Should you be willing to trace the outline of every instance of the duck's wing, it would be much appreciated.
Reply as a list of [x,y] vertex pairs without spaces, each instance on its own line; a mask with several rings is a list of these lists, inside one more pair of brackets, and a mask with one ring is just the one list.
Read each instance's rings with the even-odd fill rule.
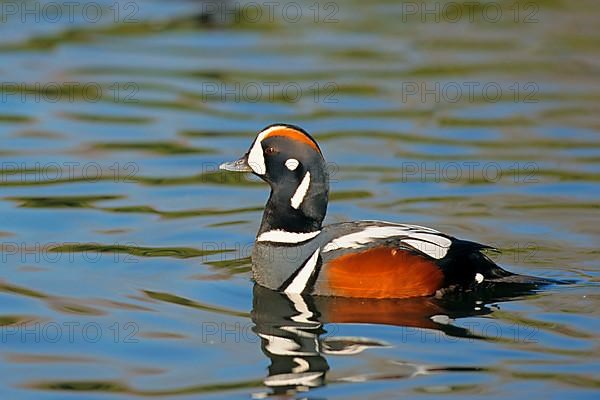
[[432,295],[442,289],[455,286],[465,288],[477,287],[483,283],[526,283],[531,284],[550,283],[544,280],[513,274],[499,267],[481,251],[492,247],[477,243],[458,239],[430,228],[414,225],[389,223],[377,221],[360,221],[349,223],[336,224],[325,231],[324,240],[319,248],[310,254],[282,289],[289,291],[310,292],[316,294],[348,297],[399,298]]

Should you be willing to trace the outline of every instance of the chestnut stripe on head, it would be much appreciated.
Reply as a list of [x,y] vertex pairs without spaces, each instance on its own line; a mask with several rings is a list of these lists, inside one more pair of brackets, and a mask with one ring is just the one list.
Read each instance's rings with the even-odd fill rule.
[[[270,132],[265,136],[265,140],[268,137],[285,137],[289,139],[303,143],[308,145],[318,152],[320,153],[320,150],[315,142],[308,136],[304,133],[297,130],[293,128],[285,126],[276,126],[265,130]],[[273,128],[277,128],[273,130]]]

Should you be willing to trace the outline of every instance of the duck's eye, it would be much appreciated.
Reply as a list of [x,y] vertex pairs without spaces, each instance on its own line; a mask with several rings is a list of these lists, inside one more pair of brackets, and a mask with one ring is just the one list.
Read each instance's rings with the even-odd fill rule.
[[275,153],[277,151],[272,147],[268,147],[264,150],[265,154],[270,155]]

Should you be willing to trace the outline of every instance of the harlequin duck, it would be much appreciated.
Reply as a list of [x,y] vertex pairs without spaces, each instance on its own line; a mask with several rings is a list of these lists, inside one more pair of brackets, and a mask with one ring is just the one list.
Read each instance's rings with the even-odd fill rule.
[[271,192],[267,202],[252,254],[253,276],[257,283],[268,288],[289,293],[362,298],[403,298],[438,295],[457,290],[476,290],[494,284],[520,284],[535,285],[552,283],[544,279],[511,273],[499,267],[481,251],[490,247],[469,241],[461,240],[427,227],[378,221],[359,221],[322,225],[327,209],[329,186],[328,171],[321,149],[313,137],[300,127],[287,124],[273,124],[260,131],[246,154],[237,161],[221,164],[221,170],[251,172],[270,184]]

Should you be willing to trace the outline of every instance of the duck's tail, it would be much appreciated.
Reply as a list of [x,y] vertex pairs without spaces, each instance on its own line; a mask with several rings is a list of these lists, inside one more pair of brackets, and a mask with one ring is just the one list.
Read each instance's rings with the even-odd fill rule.
[[459,284],[467,287],[476,286],[480,286],[484,283],[489,284],[500,284],[527,285],[535,287],[547,285],[570,283],[557,280],[513,273],[504,269],[498,265],[483,252],[486,251],[499,251],[496,249],[488,246],[473,242],[461,240],[455,240],[449,253],[446,262],[442,265],[448,278],[448,284]]
[[504,269],[498,265],[485,254],[478,250],[477,252],[471,253],[468,258],[472,270],[475,271],[475,277],[476,283],[481,283],[486,281],[498,284],[513,284],[541,286],[556,284],[564,284],[569,282],[557,280],[513,273]]

